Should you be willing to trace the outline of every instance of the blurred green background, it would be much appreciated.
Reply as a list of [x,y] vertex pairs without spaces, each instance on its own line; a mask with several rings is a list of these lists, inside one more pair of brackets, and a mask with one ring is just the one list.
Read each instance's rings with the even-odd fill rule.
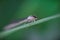
[[[3,30],[3,27],[9,23],[10,23],[11,20],[13,19],[23,18],[29,16],[29,15],[36,15],[38,17],[38,19],[45,18],[46,17],[52,16],[52,15],[59,14],[60,13],[60,7],[59,4],[60,4],[59,0],[0,0],[0,31],[2,31]],[[22,29],[17,31],[8,36],[3,38],[3,39],[0,40],[25,40],[25,39],[28,39],[24,37],[26,36],[27,33],[29,37],[30,34],[29,33],[35,32],[40,35],[41,38],[40,40],[43,40],[46,39],[46,40],[55,40],[56,37],[56,40],[58,39],[58,35],[59,35],[59,28],[60,28],[60,18],[58,18],[45,22],[41,24],[38,24],[38,25],[34,25],[35,26],[29,27],[29,28]],[[28,32],[30,32],[28,33]],[[37,32],[36,31],[37,31]],[[25,35],[25,36],[24,36]],[[24,39],[25,38],[25,39]]]

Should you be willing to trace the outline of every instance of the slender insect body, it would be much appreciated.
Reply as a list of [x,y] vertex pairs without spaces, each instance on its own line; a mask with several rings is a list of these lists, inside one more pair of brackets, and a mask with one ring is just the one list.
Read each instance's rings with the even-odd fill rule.
[[12,23],[4,27],[4,30],[9,30],[15,27],[24,23],[30,22],[34,22],[37,18],[34,16],[28,16],[27,18],[23,20],[18,22]]

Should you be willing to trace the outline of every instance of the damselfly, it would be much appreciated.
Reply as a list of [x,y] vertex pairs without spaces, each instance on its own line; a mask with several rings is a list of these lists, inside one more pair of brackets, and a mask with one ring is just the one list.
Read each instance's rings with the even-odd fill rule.
[[20,25],[24,23],[30,22],[34,22],[37,18],[36,16],[29,16],[23,20],[20,21],[16,21],[7,25],[2,29],[5,30],[9,30],[16,27],[16,26]]

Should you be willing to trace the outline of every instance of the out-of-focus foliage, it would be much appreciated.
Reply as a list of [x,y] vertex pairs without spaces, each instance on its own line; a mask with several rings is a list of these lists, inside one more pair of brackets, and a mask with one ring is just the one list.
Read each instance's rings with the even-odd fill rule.
[[[2,31],[2,28],[6,25],[13,19],[23,18],[28,16],[31,15],[36,15],[38,18],[39,19],[47,17],[53,15],[60,13],[60,9],[59,4],[60,4],[58,0],[0,0],[0,31]],[[60,18],[56,18],[56,19],[51,20],[47,22],[45,22],[41,24],[36,25],[31,27],[19,30],[16,32],[15,32],[8,36],[0,40],[25,40],[26,39],[27,40],[29,38],[31,37],[29,36],[34,34],[35,36],[35,34],[38,35],[39,33],[39,36],[40,40],[54,40],[58,40],[59,36],[58,38],[59,34],[60,22]],[[33,35],[33,37],[34,37],[34,36]],[[27,39],[27,37],[28,37],[28,38]],[[55,38],[56,38],[57,39],[55,39]]]

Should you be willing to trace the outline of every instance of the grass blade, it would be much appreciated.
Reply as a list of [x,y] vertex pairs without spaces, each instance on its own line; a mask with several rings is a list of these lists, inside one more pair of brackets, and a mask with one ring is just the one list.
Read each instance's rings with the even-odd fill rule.
[[38,20],[37,21],[26,24],[23,25],[12,29],[8,31],[4,31],[0,33],[0,38],[3,37],[7,36],[12,33],[18,30],[29,27],[33,25],[39,24],[50,20],[60,17],[60,14],[58,14],[48,17]]

